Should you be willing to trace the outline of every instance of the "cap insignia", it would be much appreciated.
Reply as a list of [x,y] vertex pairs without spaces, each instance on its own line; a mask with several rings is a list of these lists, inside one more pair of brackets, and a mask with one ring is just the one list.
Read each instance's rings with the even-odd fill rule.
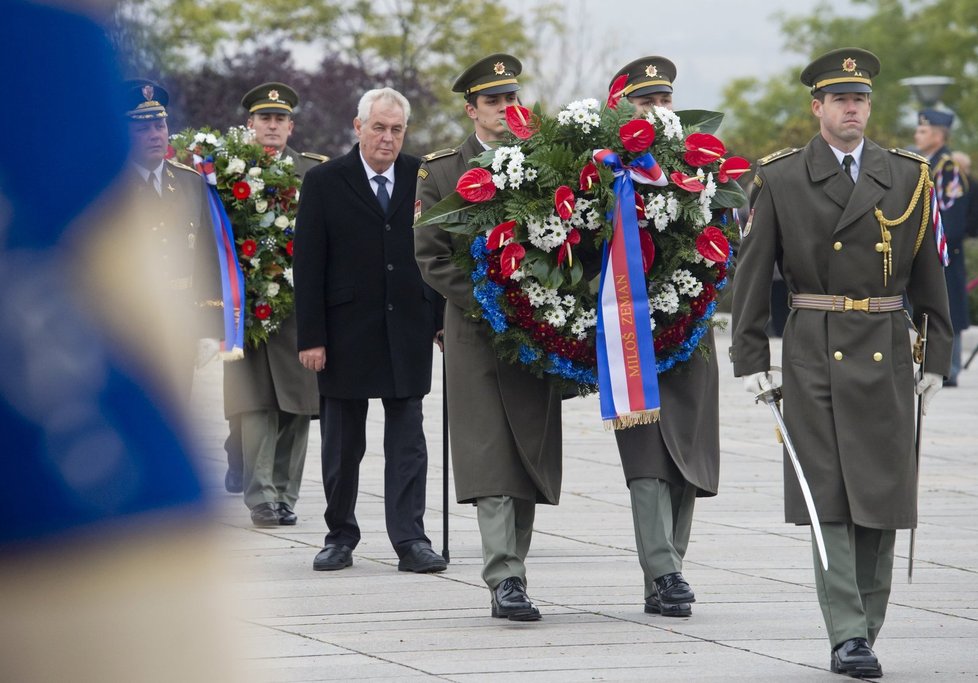
[[280,95],[278,91],[274,89],[268,92],[268,98],[272,100],[278,100]]
[[843,60],[842,66],[842,70],[850,73],[855,72],[857,65],[856,60],[850,57]]
[[649,64],[645,69],[645,73],[648,77],[653,78],[658,75],[657,66]]
[[154,87],[150,85],[144,85],[141,90],[144,99],[148,101],[153,100],[154,96]]
[[500,75],[505,74],[506,68],[503,62],[498,62],[494,64],[493,70],[496,75]]

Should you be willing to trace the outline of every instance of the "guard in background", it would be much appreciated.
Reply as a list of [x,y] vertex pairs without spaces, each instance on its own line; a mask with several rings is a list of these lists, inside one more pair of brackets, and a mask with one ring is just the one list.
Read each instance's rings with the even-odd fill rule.
[[[821,130],[803,149],[785,149],[760,160],[752,189],[749,220],[745,228],[734,287],[732,358],[735,375],[744,377],[746,390],[754,396],[772,387],[769,343],[764,328],[768,319],[772,266],[779,260],[792,302],[783,340],[785,422],[812,493],[826,545],[829,570],[824,571],[813,545],[816,587],[831,647],[831,671],[861,677],[880,677],[883,671],[872,647],[883,624],[891,585],[896,530],[917,526],[917,468],[914,445],[914,368],[903,295],[908,297],[917,326],[923,314],[929,315],[929,340],[923,377],[915,384],[925,411],[950,366],[951,330],[941,256],[930,218],[930,171],[926,159],[902,150],[884,150],[863,136],[871,109],[872,80],[879,72],[879,58],[865,50],[844,47],[821,56],[802,71],[801,80],[812,92],[811,108]],[[796,524],[811,524],[794,471],[785,458],[785,521]]]
[[[231,492],[244,491],[244,501],[250,510],[253,523],[261,527],[296,524],[297,517],[293,509],[297,501],[303,473],[311,417],[318,414],[318,393],[315,374],[303,368],[296,358],[296,318],[294,314],[259,348],[246,347],[244,359],[226,362],[224,366],[224,408],[230,431],[226,444],[229,466],[224,485]],[[242,97],[242,105],[248,113],[247,126],[254,131],[256,143],[273,149],[282,157],[291,157],[300,183],[306,172],[326,159],[323,155],[297,152],[287,145],[294,128],[294,111],[299,101],[297,93],[285,83],[270,82],[255,87]]]
[[962,331],[969,327],[969,311],[967,289],[967,274],[964,247],[964,240],[968,232],[969,202],[973,200],[969,176],[954,159],[947,145],[954,120],[954,113],[932,109],[925,109],[918,113],[918,124],[914,134],[914,144],[923,156],[928,157],[947,242],[949,261],[945,271],[950,313],[953,329],[953,339],[950,374],[943,385],[955,388],[962,363]]

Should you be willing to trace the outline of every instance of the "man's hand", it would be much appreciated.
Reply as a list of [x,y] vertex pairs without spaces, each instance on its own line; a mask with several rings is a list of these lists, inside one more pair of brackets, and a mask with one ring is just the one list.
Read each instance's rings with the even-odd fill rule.
[[927,415],[928,407],[933,398],[943,386],[943,379],[942,375],[936,373],[924,372],[922,377],[917,382],[915,388],[915,393],[922,396],[922,404],[921,406],[922,414]]
[[760,372],[744,376],[744,389],[753,396],[757,396],[762,393],[780,386],[780,382],[778,381],[767,372]]
[[441,352],[444,352],[444,329],[439,329],[436,333],[434,337],[434,342],[438,347]]
[[217,339],[209,338],[198,339],[196,353],[195,364],[198,369],[203,367],[217,356],[220,349],[220,343]]
[[299,351],[299,362],[307,369],[317,372],[324,370],[326,361],[326,348],[322,346]]

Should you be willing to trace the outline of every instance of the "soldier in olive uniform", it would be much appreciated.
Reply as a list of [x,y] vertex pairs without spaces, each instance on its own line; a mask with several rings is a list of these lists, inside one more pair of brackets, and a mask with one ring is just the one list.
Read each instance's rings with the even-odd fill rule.
[[929,158],[932,176],[940,207],[948,248],[949,262],[945,272],[953,334],[951,369],[945,386],[956,386],[962,362],[962,331],[969,327],[969,313],[967,287],[967,275],[963,242],[967,234],[971,197],[970,178],[954,159],[947,145],[954,116],[951,112],[928,109],[918,113],[918,123],[914,136],[915,145],[921,154]]
[[[525,561],[531,540],[536,503],[558,504],[561,480],[561,428],[560,395],[551,383],[497,357],[487,324],[470,316],[475,306],[470,278],[453,262],[453,236],[436,225],[416,229],[415,252],[423,278],[447,299],[445,314],[445,350],[453,463],[457,501],[476,504],[484,557],[483,578],[491,590],[491,616],[525,621],[540,619],[540,614],[527,595]],[[418,210],[425,210],[455,191],[457,179],[471,167],[471,161],[504,135],[505,107],[516,103],[521,62],[507,54],[492,54],[467,68],[452,87],[466,98],[465,110],[476,130],[458,148],[439,151],[425,157],[418,175]]]
[[[686,364],[658,376],[661,409],[659,422],[614,431],[630,496],[638,553],[645,580],[645,612],[671,616],[689,616],[696,597],[681,573],[690,535],[695,499],[699,496],[715,496],[718,490],[719,468],[719,425],[718,372],[713,333],[711,329],[703,338],[707,354],[694,353]],[[628,78],[622,94],[637,108],[637,115],[643,116],[656,105],[672,110],[672,92],[677,70],[671,60],[658,56],[639,58],[622,68],[611,81],[625,74]]]
[[[829,570],[824,572],[813,545],[816,586],[832,649],[831,671],[868,678],[883,675],[872,646],[883,623],[891,585],[896,529],[914,528],[917,521],[917,467],[914,449],[914,370],[903,297],[907,295],[918,327],[923,314],[930,316],[925,373],[915,386],[926,408],[949,369],[951,332],[942,264],[929,218],[930,175],[927,160],[906,151],[881,148],[863,136],[871,107],[871,79],[880,71],[878,58],[865,50],[844,47],[816,59],[803,72],[800,79],[812,91],[811,107],[821,130],[803,149],[785,149],[760,160],[751,195],[750,217],[744,231],[734,290],[732,359],[736,375],[745,377],[745,388],[754,395],[772,387],[769,345],[764,329],[768,316],[771,267],[777,262],[789,287],[791,308],[783,339],[785,422],[811,490],[825,540]],[[797,478],[785,459],[786,522],[811,524]]]
[[[243,359],[224,363],[224,394],[225,416],[229,420],[230,434],[227,441],[229,468],[224,484],[231,491],[244,489],[244,501],[256,526],[294,525],[297,520],[294,510],[302,478],[311,416],[319,415],[318,391],[315,374],[303,368],[296,358],[296,320],[294,314],[259,348],[247,347]],[[323,155],[296,152],[286,144],[294,128],[293,112],[299,100],[295,91],[286,84],[273,82],[256,86],[243,97],[242,105],[248,113],[247,126],[253,130],[258,144],[276,149],[280,156],[292,158],[300,183],[306,171],[327,159]]]
[[215,235],[208,205],[206,184],[196,171],[165,157],[168,148],[167,91],[157,83],[142,78],[126,82],[129,109],[127,113],[130,143],[130,169],[126,176],[130,196],[135,201],[134,213],[141,218],[138,234],[130,237],[149,238],[143,247],[151,250],[147,264],[148,273],[162,283],[165,290],[163,297],[168,306],[166,332],[182,339],[164,341],[176,354],[176,385],[181,399],[189,399],[192,385],[195,353],[191,339],[185,339],[185,329],[190,327],[193,337],[202,339],[198,351],[198,365],[205,360],[206,348],[217,350],[216,340],[223,336],[223,301]]

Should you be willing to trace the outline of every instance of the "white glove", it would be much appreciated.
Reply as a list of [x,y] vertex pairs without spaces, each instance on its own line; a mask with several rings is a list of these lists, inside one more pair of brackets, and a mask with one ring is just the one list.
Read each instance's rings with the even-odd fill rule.
[[780,382],[768,372],[760,372],[749,375],[743,377],[745,390],[753,396],[757,396],[764,392],[781,386]]
[[209,338],[198,339],[195,363],[197,368],[202,368],[208,363],[216,357],[220,349],[220,343],[217,339]]
[[917,382],[915,388],[915,393],[922,396],[922,414],[927,415],[928,407],[933,398],[941,389],[943,385],[943,378],[940,374],[928,372],[924,372],[922,377]]

